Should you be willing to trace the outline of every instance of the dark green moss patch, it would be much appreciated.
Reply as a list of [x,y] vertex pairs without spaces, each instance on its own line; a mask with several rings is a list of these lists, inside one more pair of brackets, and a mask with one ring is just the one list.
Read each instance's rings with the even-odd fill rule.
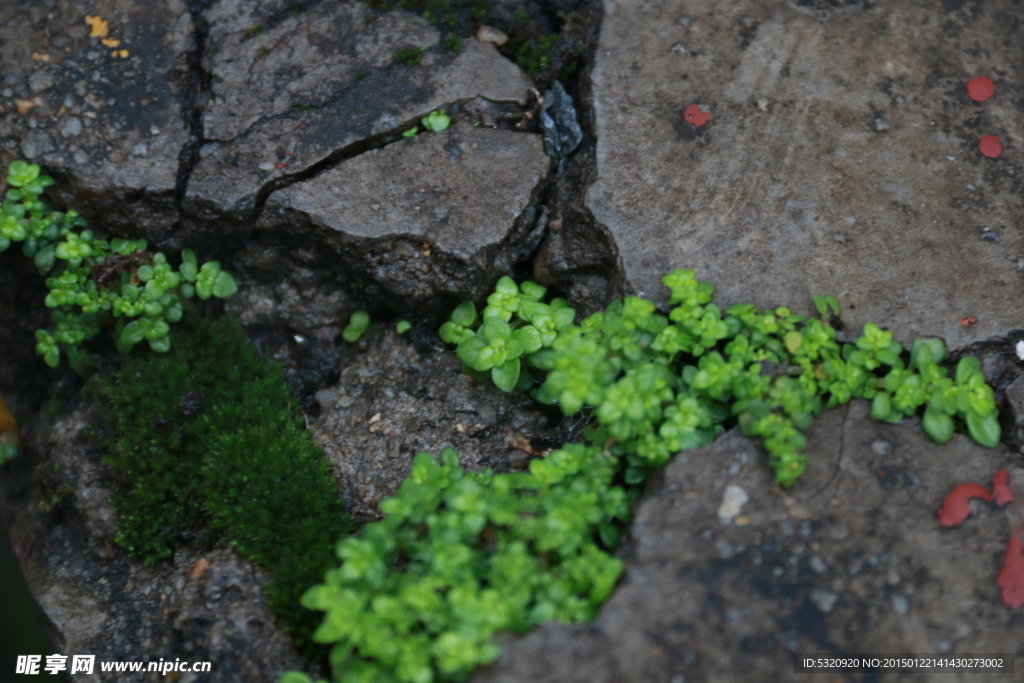
[[113,503],[119,515],[119,543],[135,556],[151,562],[170,557],[176,547],[189,540],[210,544],[223,539],[274,575],[267,589],[269,601],[283,628],[306,650],[317,615],[299,606],[298,599],[307,587],[319,581],[333,561],[333,545],[353,528],[324,459],[305,425],[278,366],[262,359],[236,322],[200,323],[176,332],[169,353],[140,353],[126,360],[115,380],[96,380],[93,387],[105,403],[108,454],[105,459],[119,473]]

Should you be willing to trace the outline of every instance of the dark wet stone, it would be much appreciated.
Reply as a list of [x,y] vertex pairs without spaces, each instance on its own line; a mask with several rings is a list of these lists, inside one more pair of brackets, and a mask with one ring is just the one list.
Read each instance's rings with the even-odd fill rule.
[[422,134],[361,155],[311,179],[272,193],[258,227],[268,231],[292,236],[333,251],[348,270],[366,273],[389,298],[389,306],[404,311],[442,295],[461,298],[483,297],[496,278],[529,252],[520,241],[533,227],[528,208],[536,202],[535,191],[550,167],[538,135],[477,128],[459,123],[442,132]]
[[[230,4],[211,13],[211,46],[207,63],[214,75],[213,100],[203,119],[207,137],[213,140],[200,149],[200,159],[190,179],[184,203],[191,221],[200,223],[226,218],[236,223],[252,216],[268,192],[337,159],[348,157],[398,137],[431,111],[478,97],[493,101],[525,104],[527,79],[517,67],[499,54],[492,45],[468,39],[456,55],[439,49],[439,34],[422,19],[399,11],[378,16],[360,3],[325,3],[309,11],[292,14],[248,40],[245,32],[268,21],[261,2]],[[409,66],[394,61],[394,52],[412,47],[428,48],[419,65]]]
[[[960,434],[941,447],[924,438],[917,419],[894,425],[871,421],[868,402],[858,401],[820,416],[808,434],[808,473],[788,492],[773,486],[767,466],[752,467],[734,477],[724,476],[725,464],[743,452],[762,462],[762,448],[733,431],[706,447],[678,455],[650,485],[637,511],[623,580],[594,623],[577,626],[546,624],[522,638],[505,637],[502,659],[472,679],[478,683],[606,681],[618,683],[666,681],[679,674],[690,680],[805,680],[806,674],[793,674],[791,652],[935,652],[935,642],[948,641],[953,650],[967,652],[1016,652],[1019,615],[1002,605],[996,579],[1010,528],[1024,516],[1024,504],[1019,501],[1002,508],[984,504],[960,529],[942,529],[933,516],[947,493],[962,482],[987,482],[1000,467],[1009,468],[1014,488],[1024,487],[1024,470],[1005,448],[984,449]],[[729,525],[720,523],[719,508],[729,485],[741,485],[751,498]],[[879,471],[896,465],[918,474],[920,485],[899,490],[879,485]],[[872,443],[882,440],[892,445],[892,453],[883,457],[873,452]],[[911,514],[922,521],[912,528],[902,522]],[[828,568],[852,568],[845,576]],[[792,534],[792,529],[806,527],[808,534]]]
[[[118,234],[153,238],[165,235],[177,221],[176,193],[179,156],[188,142],[188,130],[182,115],[188,52],[194,36],[191,16],[181,0],[142,4],[128,0],[106,0],[88,4],[0,1],[0,48],[4,77],[0,83],[0,162],[5,166],[17,158],[39,164],[59,181],[50,195]],[[86,15],[107,21],[107,37],[91,37]]]

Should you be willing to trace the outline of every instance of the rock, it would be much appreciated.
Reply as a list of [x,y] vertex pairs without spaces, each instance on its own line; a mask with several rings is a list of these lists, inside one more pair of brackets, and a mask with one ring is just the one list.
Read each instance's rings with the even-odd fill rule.
[[[375,17],[361,2],[325,3],[319,8],[289,16],[249,41],[241,40],[256,18],[268,15],[256,1],[212,9],[208,68],[222,80],[213,88],[217,94],[203,123],[207,136],[222,143],[208,145],[190,178],[184,205],[194,222],[230,219],[234,224],[254,216],[267,193],[334,162],[395,139],[432,111],[476,97],[525,105],[528,82],[524,74],[489,44],[468,40],[456,55],[439,49],[439,33],[420,18],[401,12],[385,14],[368,24],[367,17]],[[417,66],[395,62],[394,53],[407,48],[430,48]]]
[[262,590],[270,576],[227,548],[203,549],[194,546],[177,550],[173,562],[147,565],[132,560],[114,544],[116,517],[110,505],[105,471],[98,454],[79,433],[96,417],[89,411],[79,408],[58,419],[49,431],[37,431],[37,448],[48,454],[46,467],[59,466],[61,481],[70,483],[63,502],[57,503],[66,513],[53,519],[41,513],[37,502],[26,503],[18,493],[20,474],[0,479],[0,512],[11,521],[10,536],[19,552],[25,578],[43,613],[55,629],[55,644],[63,654],[95,654],[97,663],[90,681],[123,682],[125,675],[99,672],[99,661],[156,661],[160,658],[211,662],[210,673],[200,677],[184,674],[177,680],[194,682],[200,680],[231,682],[275,680],[286,670],[308,670],[309,664],[296,653],[288,637],[279,631]]
[[[893,425],[871,421],[867,401],[857,401],[821,415],[808,432],[809,471],[789,492],[773,486],[767,466],[750,467],[728,484],[721,479],[721,463],[741,453],[756,453],[763,463],[763,449],[733,430],[704,448],[679,454],[649,486],[637,510],[623,580],[594,622],[580,626],[549,623],[520,638],[504,637],[504,651],[497,663],[475,675],[475,683],[647,682],[685,676],[687,680],[805,680],[792,670],[790,652],[934,652],[936,641],[948,641],[957,652],[1014,652],[1017,647],[1015,612],[1001,605],[997,576],[1011,526],[1024,516],[1021,500],[1002,508],[986,504],[958,530],[942,529],[934,514],[951,488],[968,480],[986,483],[999,468],[1009,467],[1013,486],[1024,486],[1024,471],[1002,446],[986,450],[959,434],[943,447],[926,440],[916,419]],[[724,490],[736,484],[749,494],[747,525],[720,526],[717,510]],[[883,440],[893,446],[888,456],[877,455],[870,444]],[[903,520],[912,516],[921,522],[909,527]]]
[[[4,167],[19,157],[39,164],[58,181],[49,195],[116,234],[162,238],[179,219],[175,198],[180,156],[188,143],[189,131],[180,111],[187,99],[185,75],[193,33],[192,18],[183,0],[161,0],[143,5],[129,0],[106,0],[86,5],[70,3],[19,3],[14,0],[0,0],[0,43],[3,47],[6,82],[23,91],[25,105],[7,106],[0,97],[0,161]],[[86,14],[107,20],[110,40],[119,40],[117,55],[100,42],[102,36],[90,37]],[[132,155],[131,150],[141,143],[147,145],[147,156]]]
[[414,309],[438,295],[473,299],[485,296],[498,275],[510,272],[512,264],[528,254],[520,241],[533,226],[527,208],[534,204],[536,187],[546,176],[549,164],[538,135],[477,128],[459,123],[440,133],[425,133],[361,155],[304,182],[299,182],[271,194],[257,227],[333,250],[346,271],[368,273],[388,297],[388,304],[399,310]]
[[382,498],[392,495],[408,474],[414,455],[422,450],[437,454],[446,443],[456,447],[464,467],[474,472],[489,467],[505,472],[521,453],[505,445],[506,427],[531,438],[558,436],[545,413],[524,394],[502,392],[492,385],[473,383],[468,376],[460,374],[460,363],[453,353],[419,350],[405,337],[390,330],[372,329],[359,343],[367,351],[344,362],[337,385],[326,388],[334,397],[333,406],[321,404],[324,409],[311,426],[338,476],[342,492],[351,512],[365,519],[379,518],[378,503]]
[[548,155],[558,167],[560,174],[564,168],[566,157],[579,146],[583,138],[583,133],[580,127],[572,100],[560,82],[556,81],[549,92],[545,94],[543,107],[540,116],[540,121],[545,137],[545,149]]
[[[1019,169],[1006,160],[987,160],[977,152],[978,136],[991,131],[1010,138],[1024,136],[1024,123],[1015,104],[1024,94],[1019,78],[998,79],[998,94],[982,106],[969,101],[964,83],[975,74],[1020,68],[1014,39],[1017,16],[1011,6],[987,5],[965,13],[960,4],[918,0],[896,3],[851,3],[842,11],[816,12],[837,3],[764,3],[748,0],[728,4],[699,0],[685,5],[690,27],[678,24],[679,5],[607,2],[593,69],[592,94],[597,145],[596,179],[587,192],[587,206],[615,240],[624,275],[634,291],[664,300],[668,295],[659,278],[669,270],[686,266],[716,284],[718,304],[754,303],[762,307],[790,306],[803,315],[812,312],[811,294],[834,294],[841,300],[848,329],[857,334],[867,320],[889,327],[904,344],[923,334],[942,336],[954,349],[1007,333],[1020,325],[1019,308],[1004,303],[1019,299],[1020,275],[1013,263],[1024,250],[1024,232],[999,229],[1000,244],[979,239],[982,228],[1019,225]],[[699,129],[684,122],[681,112],[694,102],[709,107],[711,121]],[[690,53],[682,60],[669,50],[682,39]],[[959,318],[976,315],[976,327],[960,327]]]

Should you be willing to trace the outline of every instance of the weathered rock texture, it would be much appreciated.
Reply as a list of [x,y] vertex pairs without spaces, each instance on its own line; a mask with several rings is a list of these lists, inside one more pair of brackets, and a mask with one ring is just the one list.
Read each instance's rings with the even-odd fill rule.
[[323,409],[319,418],[311,425],[339,477],[342,492],[353,513],[366,518],[377,518],[379,500],[394,494],[400,484],[408,475],[414,455],[422,450],[437,454],[447,444],[456,447],[464,467],[473,472],[489,467],[497,471],[527,467],[529,455],[510,446],[516,435],[539,446],[538,450],[558,444],[559,432],[546,413],[522,394],[502,392],[492,385],[475,383],[467,376],[460,374],[460,362],[453,354],[418,350],[410,341],[388,329],[374,332],[359,343],[367,351],[346,364],[337,383],[317,393],[316,398]]
[[[59,180],[55,195],[92,219],[102,218],[104,225],[127,234],[150,237],[163,234],[178,220],[175,198],[180,155],[189,138],[183,115],[188,52],[193,38],[191,17],[182,0],[158,0],[142,4],[126,0],[106,0],[88,4],[0,1],[0,161],[4,168],[15,158],[38,163]],[[106,34],[90,37],[100,26],[85,22],[88,15],[106,23]]]
[[[550,682],[622,683],[660,681],[834,680],[793,673],[791,652],[818,653],[1019,653],[1024,614],[1002,605],[996,581],[1012,526],[1024,520],[1024,470],[1003,448],[983,449],[961,435],[942,447],[922,435],[917,419],[894,425],[871,421],[867,402],[859,401],[824,414],[809,431],[810,466],[806,475],[789,493],[772,486],[761,447],[733,431],[706,447],[677,456],[650,486],[637,511],[624,581],[592,624],[576,627],[549,623],[520,639],[509,638],[499,663],[473,678],[477,683]],[[986,485],[1001,467],[1009,467],[1017,501],[1000,509],[985,503],[959,528],[940,528],[934,513],[956,485],[973,481]],[[934,675],[891,672],[842,680],[925,681]],[[976,680],[977,674],[949,675],[951,681]],[[737,510],[724,504],[729,497],[740,501],[747,499]],[[996,680],[1012,680],[1014,675],[986,674]]]
[[[814,11],[831,3],[689,0],[622,2],[607,1],[592,77],[598,173],[586,199],[595,219],[614,235],[625,276],[635,290],[662,299],[661,274],[678,267],[695,268],[699,278],[716,282],[719,303],[753,302],[763,307],[789,305],[808,313],[813,293],[838,295],[856,332],[868,320],[893,329],[902,342],[922,334],[940,335],[955,347],[1021,328],[1024,310],[1024,227],[1021,220],[1020,142],[1024,133],[1018,102],[1022,96],[1018,36],[1021,18],[1016,3],[915,1],[843,3],[844,11]],[[982,73],[996,82],[996,96],[982,105],[969,100],[964,83]],[[999,160],[983,158],[977,148],[980,135],[1000,135],[1006,148]],[[712,115],[700,129],[684,121],[683,110],[697,103]],[[961,327],[960,317],[976,316],[976,327]]]
[[[212,141],[203,147],[200,160],[189,181],[184,204],[192,220],[200,221],[227,217],[236,222],[251,218],[269,191],[319,169],[323,165],[395,139],[433,110],[478,97],[496,101],[525,104],[528,80],[516,66],[498,54],[492,45],[469,39],[456,55],[439,49],[439,33],[422,19],[399,11],[378,17],[361,3],[323,3],[312,10],[275,21],[275,11],[284,12],[283,6],[251,2],[214,7],[209,14],[211,30],[206,63],[213,77],[213,97],[203,119],[205,135]],[[393,55],[403,49],[430,48],[415,67],[396,62]]]
[[531,230],[535,189],[547,175],[549,163],[539,135],[476,128],[460,123],[444,132],[425,134],[359,155],[308,181],[297,183],[271,194],[258,226],[281,235],[291,235],[333,251],[349,271],[367,273],[383,291],[402,298],[390,304],[401,311],[440,293],[453,297],[468,298],[484,295],[499,273],[510,271],[513,263],[529,254],[534,246],[524,239]]

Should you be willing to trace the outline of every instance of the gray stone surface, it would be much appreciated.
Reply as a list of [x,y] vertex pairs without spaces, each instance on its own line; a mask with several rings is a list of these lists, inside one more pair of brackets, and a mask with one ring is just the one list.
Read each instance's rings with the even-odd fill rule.
[[[187,58],[193,31],[191,17],[182,0],[158,0],[143,4],[125,0],[106,0],[87,4],[1,1],[0,10],[0,162],[4,167],[16,158],[40,164],[59,181],[53,194],[92,219],[102,218],[103,224],[127,234],[150,237],[164,234],[177,220],[176,193],[179,157],[189,138],[181,110],[185,100]],[[108,22],[106,39],[120,44],[103,45],[101,36],[91,37],[86,15]]]
[[[676,267],[689,267],[718,286],[717,302],[793,306],[799,313],[812,311],[811,294],[835,294],[844,303],[844,318],[856,332],[869,320],[893,329],[903,343],[923,334],[943,336],[954,348],[1021,328],[1024,317],[1024,227],[1021,220],[1021,163],[1018,143],[1024,135],[1018,102],[1023,95],[1018,44],[1019,7],[1013,2],[974,3],[913,0],[902,2],[841,3],[844,11],[813,11],[831,3],[691,0],[607,2],[592,74],[598,177],[587,193],[588,208],[614,236],[625,277],[634,290],[664,299],[660,275]],[[974,75],[988,75],[996,82],[997,94],[983,105],[969,101],[964,84]],[[980,135],[1000,135],[1006,148],[999,160],[983,158],[976,147]],[[701,129],[684,122],[683,110],[691,104],[701,104],[712,117]],[[975,315],[977,326],[960,327],[959,318]]]
[[337,383],[317,392],[316,399],[323,411],[311,425],[324,452],[333,465],[351,512],[367,519],[379,518],[378,502],[395,493],[400,483],[407,477],[415,454],[421,451],[437,453],[448,443],[456,448],[467,470],[525,468],[529,457],[510,446],[512,437],[518,434],[526,440],[541,439],[554,445],[561,434],[540,406],[518,393],[505,394],[489,383],[480,385],[460,373],[460,361],[451,353],[418,350],[410,340],[390,330],[375,330],[359,342],[360,355],[344,366]]
[[[256,16],[263,15],[258,4],[240,5],[241,10],[214,10],[209,62],[214,78],[214,98],[203,123],[209,137],[228,141],[206,143],[188,185],[184,205],[192,220],[200,222],[226,217],[241,221],[250,218],[268,192],[330,162],[395,139],[431,111],[479,97],[490,101],[525,104],[528,81],[523,73],[489,44],[467,39],[457,55],[439,49],[437,32],[421,19],[399,11],[367,24],[367,10],[354,3],[324,3],[318,10],[286,20],[264,34],[240,43]],[[401,48],[429,47],[416,67],[398,63],[391,56]],[[320,77],[299,77],[318,72]]]
[[[772,485],[761,447],[732,431],[707,447],[681,454],[650,484],[636,514],[623,582],[592,624],[578,626],[546,624],[522,638],[505,638],[502,659],[472,679],[478,683],[647,683],[651,681],[833,681],[837,675],[793,674],[791,652],[840,653],[871,652],[938,653],[1018,652],[1024,615],[1002,605],[996,581],[1012,525],[1024,522],[1024,468],[1002,448],[987,450],[958,435],[944,447],[933,444],[921,432],[917,419],[894,425],[872,422],[867,401],[822,414],[809,433],[810,464],[806,476],[788,493]],[[1000,509],[985,503],[959,528],[941,529],[934,515],[945,497],[958,484],[975,481],[985,485],[1001,467],[1008,467],[1017,501]],[[839,680],[934,681],[933,674],[881,672],[877,678],[856,677]],[[749,497],[735,517],[723,518],[720,509],[738,487]],[[958,674],[942,679],[952,681],[978,680],[976,675]],[[986,674],[994,680],[1017,680],[1016,675]]]
[[536,202],[535,190],[548,173],[549,163],[539,135],[478,128],[459,123],[442,132],[422,134],[360,155],[305,182],[299,182],[270,195],[258,227],[283,235],[295,236],[333,251],[350,271],[366,273],[386,292],[403,298],[389,303],[400,311],[442,293],[452,297],[469,298],[484,295],[495,279],[533,248],[522,240],[533,227],[533,211],[525,211]]

